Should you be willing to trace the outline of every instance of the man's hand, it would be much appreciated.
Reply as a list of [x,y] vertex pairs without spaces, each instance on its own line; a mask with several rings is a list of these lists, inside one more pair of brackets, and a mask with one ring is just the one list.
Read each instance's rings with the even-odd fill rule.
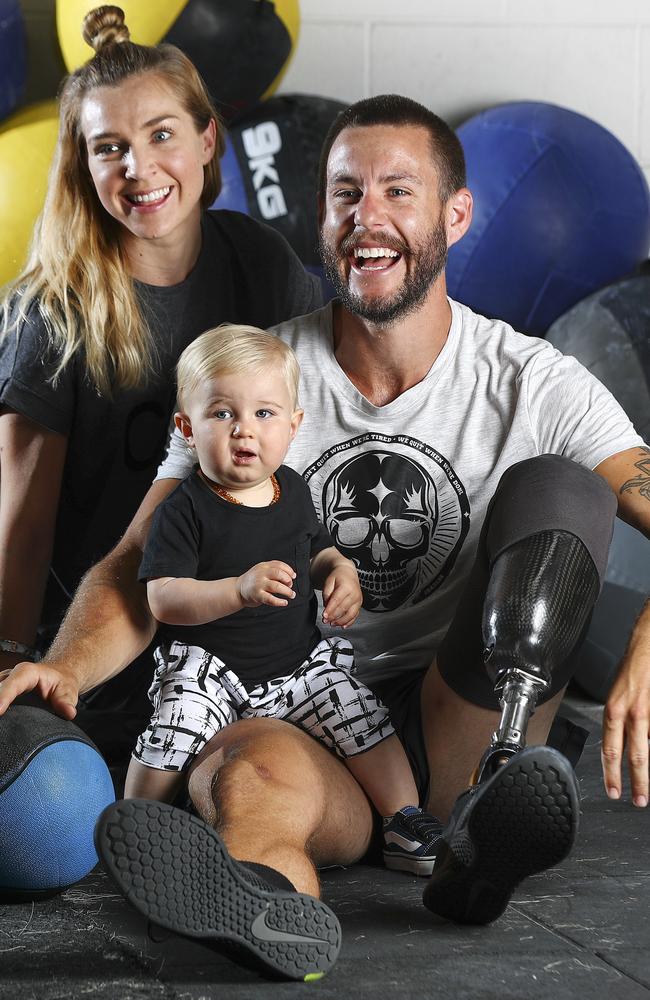
[[[602,758],[605,787],[610,798],[620,798],[622,791],[622,759],[626,747],[631,780],[632,799],[635,805],[642,807],[648,804],[648,746],[650,711],[650,601],[639,617],[606,704],[603,725]],[[650,538],[650,448],[644,446],[623,451],[612,456],[596,467],[595,471],[606,479],[618,497],[618,516]]]
[[282,607],[288,605],[289,601],[296,596],[292,585],[297,573],[287,564],[277,560],[263,562],[255,565],[236,580],[236,587],[245,608],[266,605]]
[[64,719],[71,720],[76,716],[76,706],[79,694],[78,685],[72,678],[63,674],[57,669],[44,663],[20,662],[12,670],[0,672],[0,715],[2,715],[17,697],[27,692],[36,691],[45,701],[50,703],[53,710]]
[[335,627],[346,628],[353,624],[360,612],[363,598],[359,583],[356,569],[350,561],[346,559],[336,565],[326,578],[322,589],[324,605],[323,616],[323,623]]
[[622,791],[622,761],[626,749],[631,780],[632,800],[636,806],[643,807],[648,804],[649,774],[650,701],[650,603],[648,603],[635,628],[623,661],[606,703],[603,723],[602,760],[605,788],[610,798],[619,799]]

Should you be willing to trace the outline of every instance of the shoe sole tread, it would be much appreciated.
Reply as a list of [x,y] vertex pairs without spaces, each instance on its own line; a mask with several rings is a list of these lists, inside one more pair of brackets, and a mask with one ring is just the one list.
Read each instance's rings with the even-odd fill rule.
[[[296,892],[266,891],[252,885],[238,873],[231,858],[215,831],[195,817],[165,804],[143,800],[125,800],[107,808],[100,817],[96,830],[96,845],[107,872],[130,903],[151,922],[183,936],[245,953],[253,966],[283,978],[302,980],[321,977],[333,966],[340,948],[342,931],[334,914],[317,898]],[[280,940],[283,934],[312,939],[304,942]]]
[[442,840],[432,881],[424,891],[425,905],[440,916],[462,923],[486,924],[496,920],[504,911],[516,886],[525,878],[550,868],[565,858],[573,845],[577,829],[579,806],[576,783],[572,773],[562,774],[564,768],[553,751],[528,749],[512,759],[470,810],[467,825]]

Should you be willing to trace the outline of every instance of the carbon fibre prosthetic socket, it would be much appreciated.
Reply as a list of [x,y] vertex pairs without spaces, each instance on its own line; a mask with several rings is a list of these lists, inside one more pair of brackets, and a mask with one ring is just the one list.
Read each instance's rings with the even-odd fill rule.
[[484,603],[482,628],[485,647],[484,657],[488,674],[500,699],[502,713],[499,726],[479,766],[478,780],[489,777],[497,766],[526,744],[527,725],[538,701],[550,687],[554,667],[563,663],[574,649],[585,626],[599,592],[599,576],[585,544],[574,535],[560,530],[546,530],[517,542],[499,554],[493,565]]

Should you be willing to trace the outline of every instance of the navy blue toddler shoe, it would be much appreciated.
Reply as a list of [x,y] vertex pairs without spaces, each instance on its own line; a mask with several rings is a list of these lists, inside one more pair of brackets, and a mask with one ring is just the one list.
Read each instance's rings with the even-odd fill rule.
[[383,819],[383,856],[386,867],[392,870],[403,871],[422,876],[428,876],[432,874],[443,825],[436,818],[416,807],[410,806],[397,812],[392,817]]

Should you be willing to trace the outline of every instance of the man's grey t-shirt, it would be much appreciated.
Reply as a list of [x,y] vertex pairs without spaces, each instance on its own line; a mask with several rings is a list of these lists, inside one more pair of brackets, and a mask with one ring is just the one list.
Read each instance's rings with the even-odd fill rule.
[[[285,461],[308,481],[317,512],[342,552],[357,564],[364,597],[363,612],[350,632],[360,676],[369,683],[429,665],[452,617],[470,569],[487,506],[504,471],[519,460],[547,453],[560,454],[591,469],[613,454],[644,443],[611,393],[573,358],[563,356],[547,342],[520,334],[501,321],[489,320],[450,300],[452,320],[447,342],[424,379],[390,403],[377,408],[360,393],[338,365],[332,348],[332,305],[272,328],[295,351],[301,366],[300,403],[306,415]],[[173,438],[156,478],[184,478],[193,468],[193,459],[180,436]]]

